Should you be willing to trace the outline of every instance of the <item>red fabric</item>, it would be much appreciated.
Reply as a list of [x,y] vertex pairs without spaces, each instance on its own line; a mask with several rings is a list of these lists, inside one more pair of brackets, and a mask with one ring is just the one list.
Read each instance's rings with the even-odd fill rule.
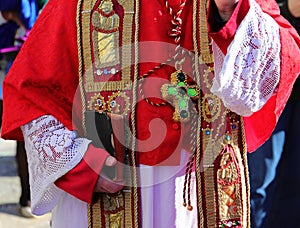
[[264,12],[266,12],[276,20],[280,27],[281,55],[281,62],[280,66],[281,70],[281,76],[278,89],[264,107],[260,110],[249,117],[244,118],[246,140],[248,152],[251,152],[255,150],[269,138],[273,131],[280,115],[281,114],[290,95],[292,90],[292,86],[300,72],[300,39],[295,29],[290,25],[288,21],[281,16],[279,10],[277,3],[275,1],[259,0],[258,1]]
[[3,90],[3,103],[4,107],[2,131],[2,138],[7,139],[24,140],[19,127],[40,116],[46,114],[50,114],[56,117],[60,121],[69,129],[73,129],[72,121],[78,121],[78,116],[76,112],[72,115],[74,97],[77,89],[78,81],[78,56],[76,26],[76,16],[77,0],[62,1],[50,0],[39,17],[4,81]]
[[[280,27],[281,47],[281,77],[278,89],[265,105],[262,109],[248,117],[244,117],[245,134],[246,138],[247,149],[250,153],[255,150],[267,140],[271,135],[274,128],[291,92],[293,83],[294,83],[300,71],[300,39],[295,29],[290,25],[288,21],[281,16],[277,3],[272,0],[257,0],[258,4],[261,6],[262,10],[274,18]],[[224,53],[226,53],[228,46],[233,38],[235,31],[249,8],[249,4],[248,0],[239,1],[239,2],[233,14],[237,17],[232,17],[222,29],[217,33],[209,33]],[[213,22],[213,16],[210,10],[209,20]]]
[[210,35],[225,55],[227,53],[227,49],[234,37],[236,31],[241,22],[247,13],[250,7],[250,5],[249,0],[242,0],[244,1],[239,1],[231,17],[227,22],[226,24],[220,31],[216,32],[213,31],[210,25],[215,22],[214,21],[214,13],[211,7],[208,13],[208,30]]
[[[137,145],[137,156],[139,164],[154,165],[178,165],[180,160],[180,152],[182,148],[190,151],[190,143],[187,143],[189,139],[189,128],[188,124],[174,122],[172,118],[174,110],[172,106],[152,106],[140,98],[137,106],[136,123],[138,127],[137,132],[137,137],[140,141]],[[165,4],[163,0],[156,2],[150,0],[146,0],[141,4],[140,11],[140,41],[145,42],[150,41],[159,41],[159,44],[156,42],[149,44],[140,53],[141,62],[139,66],[140,71],[140,75],[143,75],[163,61],[174,55],[175,44],[173,38],[166,35],[171,28],[170,22],[171,18],[167,9],[161,6]],[[155,103],[162,103],[160,89],[163,84],[169,83],[168,81],[170,74],[174,72],[174,68],[171,64],[162,69],[157,70],[148,77],[143,84],[143,91],[144,96],[149,98],[149,100]],[[180,38],[181,46],[187,50],[193,50],[193,41],[192,26],[193,28],[192,14],[193,8],[192,1],[187,1],[182,13],[182,34],[185,34]],[[248,8],[238,5],[236,12],[231,20],[240,22]],[[223,31],[230,31],[232,36],[235,32],[237,26],[233,27],[229,23]],[[175,13],[178,8],[179,1],[170,1],[169,3]],[[158,60],[161,62],[153,63],[146,61],[142,61],[146,59]],[[183,68],[185,72],[189,73],[190,67],[187,69]],[[156,118],[164,122],[155,122]],[[224,43],[224,49],[229,44]]]
[[[139,102],[137,106],[136,113],[137,139],[138,137],[137,150],[137,155],[138,163],[148,165],[175,165],[179,164],[180,158],[180,150],[184,147],[182,143],[182,138],[187,135],[182,124],[175,123],[172,118],[174,110],[170,105],[157,107],[149,104],[142,99],[141,94],[139,94]],[[169,58],[174,55],[175,46],[174,42],[174,38],[167,35],[171,28],[171,17],[169,12],[165,5],[165,0],[154,1],[152,0],[143,0],[140,5],[139,38],[140,42],[147,42],[147,45],[140,44],[139,60],[141,60],[139,65],[140,75],[143,75]],[[171,63],[170,65],[154,72],[147,77],[143,83],[142,90],[143,95],[148,98],[151,102],[158,103],[162,103],[162,98],[160,89],[163,84],[169,83],[169,75],[175,71]],[[192,12],[193,8],[191,0],[187,2],[182,12],[182,19],[183,23],[182,28],[181,46],[187,50],[191,50],[193,45],[192,34],[192,15],[188,12]],[[180,5],[178,0],[173,0],[168,3],[176,13]]]
[[[22,135],[19,127],[44,114],[52,114],[68,128],[80,130],[81,123],[80,97],[76,97],[78,84],[78,58],[76,20],[77,0],[50,0],[35,24],[28,38],[4,81],[4,108],[2,132],[2,137],[6,139],[22,140]],[[265,141],[270,135],[290,93],[294,81],[299,71],[299,38],[296,33],[279,14],[279,10],[273,1],[259,2],[263,8],[271,14],[281,27],[282,56],[281,71],[281,80],[278,91],[262,109],[248,118],[244,118],[247,143],[249,150],[253,150]],[[167,160],[173,151],[179,151],[182,147],[180,138],[185,132],[185,128],[179,124],[174,123],[171,118],[173,111],[171,107],[155,108],[141,101],[136,109],[141,113],[137,116],[138,132],[138,139],[146,139],[151,135],[147,125],[156,117],[161,117],[166,121],[167,133],[162,144],[140,157],[140,163],[147,164],[155,164]],[[164,41],[172,44],[173,40],[165,35],[170,26],[170,17],[167,11],[160,11],[163,1],[159,2],[148,0],[143,0],[141,5],[140,36],[140,41]],[[86,202],[90,202],[93,189],[104,160],[104,157],[98,159],[94,171],[87,163],[88,159],[81,162],[67,174],[56,182],[58,186]],[[239,23],[247,9],[247,0],[241,0],[237,7],[233,17],[219,33],[211,34],[225,52]],[[182,39],[182,46],[189,49],[192,44],[191,23],[191,17],[184,19],[183,33],[187,35]],[[149,70],[154,64],[140,64],[141,75]],[[172,69],[167,67],[165,74],[158,70],[156,77],[167,77]],[[151,49],[152,53],[162,54],[161,48]],[[178,156],[176,152],[170,162],[176,163]],[[162,125],[158,125],[154,137],[160,132]],[[192,12],[191,4],[187,4],[187,12]],[[89,148],[87,158],[94,149]],[[167,50],[165,54],[170,54]]]
[[[2,138],[22,140],[22,136],[19,127],[33,119],[45,114],[51,114],[63,123],[67,128],[81,130],[81,112],[80,97],[76,97],[78,84],[78,62],[77,39],[76,20],[77,0],[64,1],[50,0],[35,24],[4,82],[4,108],[2,134]],[[269,0],[260,3],[263,9],[272,15],[281,26],[282,44],[281,82],[274,102],[270,101],[262,110],[245,119],[246,136],[249,149],[253,149],[266,140],[271,133],[288,97],[293,83],[299,70],[299,51],[299,39],[297,35],[280,15],[275,2]],[[151,135],[147,125],[157,116],[166,121],[167,133],[162,144],[150,151],[140,162],[146,164],[157,164],[168,158],[173,151],[178,151],[182,146],[179,138],[184,132],[182,126],[174,127],[174,123],[170,118],[173,111],[171,107],[157,108],[149,105],[142,101],[138,105],[137,109],[139,113],[136,120],[138,125],[137,134],[138,139],[146,139]],[[140,8],[141,12],[140,25],[141,32],[139,37],[140,41],[162,41],[170,43],[175,43],[165,35],[170,28],[170,15],[162,6],[163,1],[142,0]],[[247,11],[247,0],[242,0],[239,4],[232,18],[218,34],[211,34],[217,40],[218,35],[224,39],[224,45],[219,45],[225,50],[243,14]],[[182,46],[188,49],[192,46],[191,21],[192,2],[188,1],[183,13],[184,17],[183,34],[187,35],[182,38]],[[152,76],[165,78],[172,72],[172,68],[166,68],[164,72],[158,71]],[[140,76],[157,64],[140,64]],[[152,53],[171,54],[167,51],[162,52],[160,48],[152,48]],[[176,1],[170,1],[171,6],[176,7]],[[271,121],[265,121],[269,117]]]
[[106,151],[94,147],[90,145],[86,153],[81,161],[77,166],[61,177],[55,182],[56,186],[57,186],[72,195],[79,199],[88,203],[92,203],[92,197],[94,190],[96,184],[100,173],[106,159],[110,155]]

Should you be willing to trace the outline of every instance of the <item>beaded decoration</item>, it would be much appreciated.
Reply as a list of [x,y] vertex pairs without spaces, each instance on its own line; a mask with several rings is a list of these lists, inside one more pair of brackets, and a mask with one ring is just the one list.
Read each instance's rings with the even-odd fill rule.
[[[186,3],[186,0],[180,3],[179,8],[176,13],[169,4],[168,0],[165,0],[165,7],[168,11],[172,18],[171,22],[173,27],[168,31],[168,35],[174,38],[174,41],[176,45],[175,51],[175,55],[169,59],[165,62],[159,65],[152,69],[142,76],[138,77],[141,82],[153,72],[174,61],[175,61],[175,67],[176,71],[171,74],[171,85],[167,84],[163,85],[161,89],[163,98],[171,101],[175,109],[173,116],[174,121],[187,121],[190,116],[188,110],[188,102],[189,98],[198,98],[199,92],[199,88],[195,85],[188,86],[187,81],[187,77],[186,73],[182,71],[182,64],[184,63],[186,54],[192,56],[192,53],[186,53],[181,47],[180,42],[182,30],[182,20],[181,15]],[[164,106],[168,103],[163,101],[159,103],[152,102],[147,98],[145,98],[142,89],[142,83],[140,83],[140,91],[143,99],[148,103],[153,106]],[[177,84],[177,86],[174,85]]]
[[195,100],[199,98],[199,87],[195,85],[188,85],[187,82],[187,75],[183,72],[180,70],[177,71],[171,74],[171,84],[164,84],[161,88],[162,96],[167,99],[172,101],[172,104],[173,102],[175,108],[175,112],[173,113],[173,117],[174,121],[181,121],[179,120],[185,121],[189,119],[190,115],[189,110],[188,112],[189,106],[189,100],[191,99]]

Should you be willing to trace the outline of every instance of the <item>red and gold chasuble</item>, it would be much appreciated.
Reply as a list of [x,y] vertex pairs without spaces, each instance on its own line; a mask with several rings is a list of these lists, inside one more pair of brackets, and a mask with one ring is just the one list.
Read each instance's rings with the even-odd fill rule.
[[[126,144],[130,167],[130,188],[115,195],[102,194],[97,202],[89,206],[89,227],[140,227],[138,176],[138,165],[179,165],[180,150],[184,149],[191,152],[191,158],[187,166],[186,181],[194,170],[197,178],[198,217],[199,227],[247,227],[249,222],[248,186],[245,143],[242,139],[243,126],[239,117],[223,107],[222,102],[209,91],[213,76],[213,58],[207,31],[206,16],[206,5],[196,1],[187,1],[183,4],[178,1],[149,1],[83,0],[78,2],[78,13],[77,17],[80,76],[80,85],[83,101],[83,111],[105,111],[124,116],[130,132],[130,143]],[[183,202],[187,209],[192,210],[188,197],[190,192],[185,190]]]
[[[105,110],[124,116],[130,129],[131,141],[126,145],[131,169],[131,187],[115,195],[103,195],[97,203],[89,205],[89,227],[140,227],[140,205],[137,168],[139,164],[152,165],[177,165],[179,161],[178,154],[182,148],[191,152],[191,159],[187,166],[186,179],[189,180],[191,172],[195,170],[197,190],[198,227],[249,227],[249,216],[248,185],[243,123],[245,119],[245,133],[249,150],[253,151],[269,137],[289,95],[296,77],[299,73],[299,54],[291,51],[300,46],[300,41],[296,32],[280,15],[276,2],[261,0],[257,1],[265,12],[272,16],[280,27],[281,47],[281,78],[278,90],[262,109],[248,118],[241,118],[224,108],[221,101],[210,92],[213,75],[213,66],[206,26],[206,5],[197,0],[178,1],[148,0],[111,0],[80,0],[56,1],[49,1],[33,28],[4,81],[4,108],[2,134],[3,139],[23,140],[21,126],[43,115],[52,115],[68,128],[77,130],[83,135],[82,124],[85,111],[90,110],[100,111]],[[248,0],[243,0],[238,3],[235,13],[222,30],[227,35],[213,37],[217,44],[227,43],[222,48],[226,49],[237,27],[247,12],[249,5]],[[187,180],[187,190],[183,194],[183,203],[190,209],[188,186]],[[181,24],[181,31],[176,26]],[[80,89],[78,94],[78,82]]]

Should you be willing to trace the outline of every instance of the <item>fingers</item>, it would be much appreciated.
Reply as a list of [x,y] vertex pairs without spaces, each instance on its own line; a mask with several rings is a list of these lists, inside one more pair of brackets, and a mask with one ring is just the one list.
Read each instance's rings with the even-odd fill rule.
[[107,166],[112,166],[116,165],[117,161],[114,157],[110,156],[109,155],[106,159],[105,164]]
[[98,179],[98,181],[95,188],[95,192],[101,192],[110,193],[114,193],[119,191],[123,188],[125,183],[123,182],[119,182],[117,183],[109,179],[102,176],[101,175]]
[[[94,191],[97,192],[114,193],[120,190],[124,187],[125,182],[124,181],[118,182],[120,181],[116,182],[112,180],[107,177],[102,173],[99,177]],[[116,165],[117,163],[117,159],[112,156],[108,156],[105,161],[105,165],[110,167]]]

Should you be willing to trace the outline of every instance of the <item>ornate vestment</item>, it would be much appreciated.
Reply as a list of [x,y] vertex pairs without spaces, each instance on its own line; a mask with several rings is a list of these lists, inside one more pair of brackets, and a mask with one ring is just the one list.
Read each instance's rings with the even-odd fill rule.
[[[14,64],[4,84],[4,109],[2,137],[21,140],[23,136],[20,127],[24,125],[29,129],[33,127],[31,121],[45,115],[51,115],[57,119],[50,122],[51,126],[57,122],[68,129],[77,131],[80,139],[86,135],[84,123],[84,112],[90,110],[98,111],[107,110],[113,113],[125,116],[128,140],[125,145],[129,163],[128,188],[116,195],[104,194],[97,203],[89,205],[88,224],[93,227],[109,227],[114,226],[139,227],[141,223],[140,187],[139,166],[167,167],[176,166],[180,163],[180,155],[183,150],[190,154],[183,177],[179,197],[187,210],[197,211],[195,226],[204,227],[249,226],[249,208],[246,151],[246,142],[253,149],[265,140],[271,132],[291,90],[291,86],[299,71],[296,67],[289,67],[294,63],[289,59],[291,47],[298,47],[299,40],[292,29],[280,29],[281,39],[281,52],[272,57],[279,59],[281,64],[272,64],[273,74],[278,77],[279,65],[282,78],[276,91],[261,110],[247,118],[243,118],[226,108],[220,98],[210,91],[218,75],[214,75],[215,71],[219,72],[226,50],[234,35],[225,25],[226,34],[231,37],[224,41],[225,46],[215,47],[214,53],[221,59],[214,67],[211,40],[208,36],[205,15],[207,6],[199,1],[186,0],[184,7],[177,1],[130,1],[112,1],[112,10],[109,1],[91,0],[50,1],[37,22]],[[63,172],[54,173],[49,181],[39,167],[33,188],[41,196],[33,205],[35,213],[44,213],[55,207],[57,192],[51,191],[55,181],[80,161],[80,153],[84,153],[86,146],[81,144],[79,140],[70,154],[61,153],[67,157]],[[228,22],[235,31],[251,7],[249,1],[243,0],[236,6],[244,10],[236,10],[233,21]],[[265,12],[272,12],[277,23],[283,27],[288,26],[277,15],[277,9],[271,3]],[[278,48],[278,36],[274,25],[274,48]],[[63,157],[61,154],[53,153],[53,163]],[[34,147],[30,152],[33,158],[42,157],[42,152],[35,156]],[[262,15],[257,4],[252,13]],[[217,34],[209,33],[220,45]],[[260,50],[255,43],[251,43],[253,50]],[[44,47],[38,54],[35,50],[40,46]],[[45,159],[39,159],[44,167],[46,163]],[[265,122],[266,118],[271,118],[270,123]],[[76,148],[81,148],[76,155]],[[182,25],[179,31],[177,25]],[[262,131],[257,131],[257,125]]]
[[[199,227],[229,226],[228,224],[238,227],[247,227],[249,222],[249,205],[246,152],[243,123],[240,117],[226,109],[219,98],[210,92],[213,81],[213,57],[205,19],[206,15],[206,3],[188,0],[182,9],[182,29],[177,44],[168,33],[172,28],[171,22],[173,18],[165,14],[160,18],[157,14],[164,1],[158,1],[149,6],[138,1],[127,1],[112,1],[113,6],[109,12],[104,13],[102,1],[79,1],[78,10],[78,34],[81,92],[84,96],[83,110],[109,111],[113,113],[127,116],[128,125],[131,129],[130,143],[128,147],[131,170],[130,189],[117,195],[109,195],[103,194],[99,201],[89,207],[91,227],[117,226],[115,227],[140,227],[139,187],[143,188],[139,183],[139,164],[154,166],[179,165],[179,152],[183,149],[189,151],[191,157],[188,163],[182,192],[184,204],[191,210],[190,193],[192,172],[196,177],[197,206]],[[157,118],[164,120],[150,129],[151,122]],[[173,2],[172,11],[179,10],[180,4]],[[163,125],[166,125],[164,135],[159,134]],[[162,9],[168,12],[168,8]],[[179,51],[181,56],[177,58]]]

